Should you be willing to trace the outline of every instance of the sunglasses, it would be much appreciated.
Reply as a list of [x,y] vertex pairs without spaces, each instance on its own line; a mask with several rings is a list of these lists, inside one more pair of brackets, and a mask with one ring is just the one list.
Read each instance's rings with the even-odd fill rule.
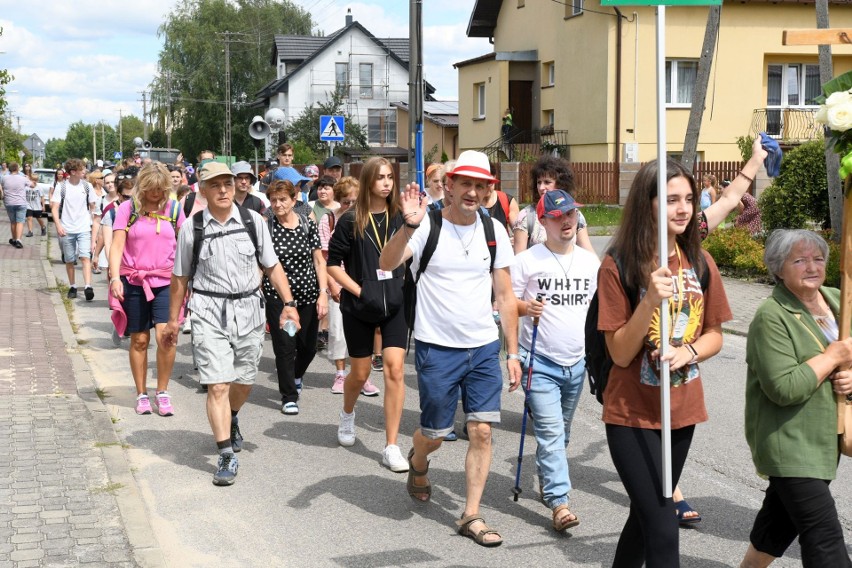
[[115,177],[119,181],[127,179],[130,180],[130,179],[134,179],[135,176],[130,174],[120,174]]
[[124,200],[130,199],[134,196],[131,194],[122,194],[124,193],[120,194],[121,199]]

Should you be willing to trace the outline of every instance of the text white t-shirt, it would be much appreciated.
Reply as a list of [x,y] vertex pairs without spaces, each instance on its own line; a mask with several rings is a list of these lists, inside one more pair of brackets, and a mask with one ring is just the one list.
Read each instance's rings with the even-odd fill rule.
[[[569,254],[563,255],[553,253],[542,243],[518,254],[511,269],[513,290],[516,296],[524,301],[535,297],[541,292],[546,299],[539,326],[536,342],[536,354],[541,355],[562,366],[574,365],[585,356],[585,339],[584,326],[589,303],[597,285],[597,274],[600,262],[595,254],[575,245]],[[532,317],[520,318],[519,344],[527,350],[531,349],[532,333]]]
[[[98,199],[94,189],[90,187],[87,204],[85,186],[82,180],[76,185],[71,184],[68,180],[65,180],[65,199],[60,220],[66,232],[72,234],[84,233],[91,230],[92,218],[88,203],[95,203]],[[60,203],[63,183],[58,183],[51,198],[51,203]]]
[[[447,347],[471,348],[484,346],[498,339],[498,330],[492,316],[492,277],[490,271],[491,258],[480,217],[477,213],[475,225],[456,225],[444,218],[436,248],[418,282],[414,335],[417,340]],[[494,224],[496,241],[495,269],[510,267],[515,259],[507,233],[499,222],[488,218]],[[420,258],[431,229],[431,219],[427,216],[407,244],[413,255],[411,270],[414,275],[419,267]]]

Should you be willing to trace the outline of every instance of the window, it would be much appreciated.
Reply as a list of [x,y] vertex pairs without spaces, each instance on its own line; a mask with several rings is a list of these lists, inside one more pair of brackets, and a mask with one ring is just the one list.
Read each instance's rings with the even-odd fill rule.
[[486,112],[485,83],[479,83],[474,85],[475,97],[475,101],[474,117],[480,119],[485,118]]
[[569,18],[583,14],[584,0],[566,0],[565,5],[565,18]]
[[359,93],[361,98],[373,98],[373,65],[370,63],[359,63],[359,78],[360,88]]
[[767,86],[767,106],[817,106],[813,99],[821,93],[819,74],[819,66],[815,64],[774,64],[768,65]]
[[349,78],[348,67],[348,63],[335,63],[335,86],[337,93],[348,97]]
[[697,60],[670,60],[666,62],[666,104],[672,106],[689,107],[691,105],[698,64]]
[[551,61],[544,64],[544,86],[553,86],[555,83],[555,62]]
[[368,112],[368,142],[372,144],[393,145],[397,145],[397,134],[396,111],[393,109],[370,109]]

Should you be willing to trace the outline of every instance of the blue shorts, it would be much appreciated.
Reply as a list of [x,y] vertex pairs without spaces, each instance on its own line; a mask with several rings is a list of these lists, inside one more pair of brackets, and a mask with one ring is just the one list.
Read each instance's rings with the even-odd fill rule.
[[148,331],[157,324],[169,322],[169,294],[170,286],[157,287],[151,288],[155,298],[149,302],[146,298],[143,287],[130,284],[123,275],[121,279],[124,286],[124,299],[121,303],[127,317],[127,333],[136,333]]
[[76,262],[78,258],[82,258],[91,259],[91,231],[81,233],[69,233],[64,237],[60,237],[60,243],[62,248],[64,261],[67,264]]
[[19,206],[6,206],[7,213],[10,221],[10,223],[22,223],[25,221],[27,209],[27,205],[21,205]]
[[421,417],[420,422],[422,434],[431,439],[441,439],[452,431],[460,387],[464,413],[467,421],[499,423],[502,386],[503,380],[499,357],[500,344],[499,340],[483,346],[474,348],[458,348],[446,347],[415,340],[415,365],[417,372]]

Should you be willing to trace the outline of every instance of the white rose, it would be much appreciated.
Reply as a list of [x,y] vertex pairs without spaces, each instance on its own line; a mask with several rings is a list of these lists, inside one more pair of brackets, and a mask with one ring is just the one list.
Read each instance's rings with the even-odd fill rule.
[[[844,132],[852,128],[852,94],[848,91],[840,91],[831,94],[827,99],[824,106],[825,110],[822,122],[826,124],[833,130],[840,132]],[[823,109],[821,108],[817,115],[820,116]]]

